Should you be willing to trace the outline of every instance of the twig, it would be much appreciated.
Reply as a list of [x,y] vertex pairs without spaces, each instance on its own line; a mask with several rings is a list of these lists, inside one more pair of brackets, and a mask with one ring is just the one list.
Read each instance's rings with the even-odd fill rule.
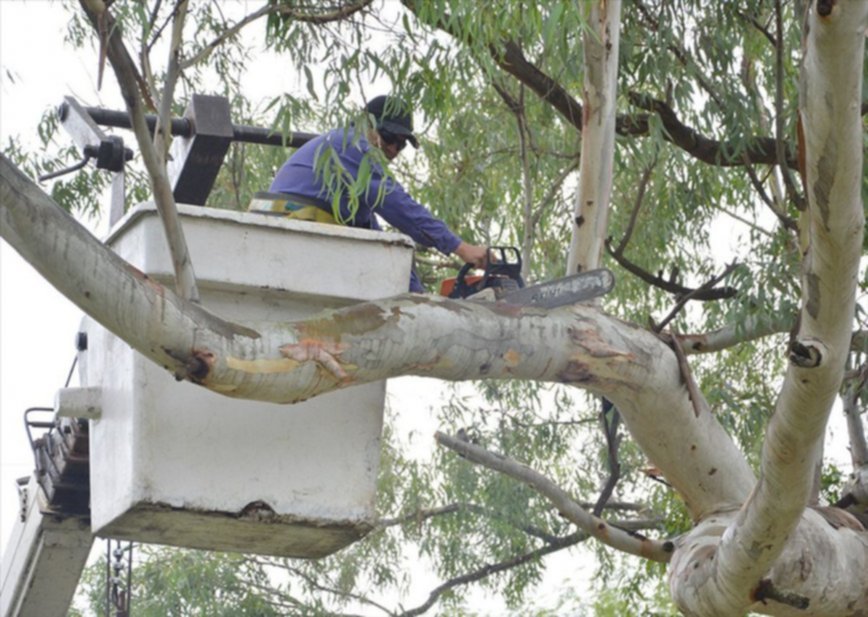
[[846,415],[853,467],[857,469],[868,464],[868,444],[859,408],[859,402],[860,396],[868,385],[868,363],[861,366],[853,377],[851,382],[843,393],[843,408]]
[[606,544],[624,552],[661,562],[669,562],[673,548],[672,542],[652,540],[639,534],[622,530],[583,509],[569,494],[543,475],[518,462],[488,451],[483,448],[437,431],[434,438],[442,445],[454,451],[471,461],[482,465],[525,483],[545,497],[556,507],[561,514],[587,533]]
[[775,25],[776,29],[775,46],[775,147],[777,162],[780,168],[787,192],[793,202],[800,211],[807,207],[804,199],[799,193],[792,176],[787,155],[784,136],[783,83],[784,76],[783,59],[784,50],[782,8],[781,0],[775,0]]
[[[682,65],[687,69],[694,68],[696,79],[702,88],[717,105],[721,110],[726,108],[719,94],[710,81],[703,75],[699,71],[697,66],[686,49],[677,43],[677,37],[674,42],[669,43],[667,47],[675,56]],[[636,6],[641,14],[654,31],[659,31],[659,21],[651,15],[646,6],[639,0],[634,0]]]
[[679,284],[672,280],[667,280],[660,276],[655,276],[632,262],[622,255],[617,255],[611,245],[611,240],[606,240],[606,247],[609,254],[625,269],[648,283],[680,298],[688,296],[690,300],[705,301],[719,300],[732,297],[738,293],[737,289],[730,287],[717,288],[707,287],[707,283],[700,288],[692,289]]
[[741,11],[736,11],[736,14],[746,21],[747,21],[752,25],[770,42],[772,46],[776,46],[776,42],[775,38],[766,26],[760,23],[756,18]]
[[657,161],[656,153],[653,160],[645,169],[641,177],[637,193],[627,227],[621,240],[618,246],[613,252],[621,256],[632,235],[638,215],[640,209],[643,203],[648,184]]
[[593,515],[599,517],[612,494],[620,478],[620,466],[618,453],[620,444],[620,438],[618,434],[620,415],[618,409],[607,400],[603,398],[601,413],[601,422],[607,444],[607,459],[610,473],[606,483],[592,511]]
[[[713,291],[715,285],[729,275],[737,266],[737,262],[734,262],[726,267],[724,272],[708,281],[700,287],[680,297],[668,315],[654,328],[656,332],[661,332],[668,323],[673,320],[686,304],[689,301],[703,295],[707,292]],[[723,288],[727,290],[733,288]]]
[[297,576],[306,582],[311,588],[342,598],[349,598],[358,602],[371,606],[380,610],[389,615],[395,615],[395,613],[382,605],[364,596],[322,584],[318,580],[294,566],[286,565],[285,567],[287,571]]
[[494,510],[472,503],[455,503],[434,508],[417,510],[399,517],[379,519],[375,526],[378,530],[409,523],[419,523],[434,517],[465,512],[482,515],[492,519],[504,521],[526,534],[549,543],[555,542],[559,540],[558,536],[553,535],[535,526],[524,524],[522,522],[513,520]]
[[330,12],[316,13],[310,13],[298,10],[296,7],[274,3],[266,5],[245,17],[207,44],[195,55],[183,62],[182,68],[186,69],[204,60],[220,45],[228,39],[234,36],[247,25],[265,16],[273,14],[286,16],[291,18],[295,21],[318,24],[322,24],[344,19],[372,4],[373,0],[360,0],[359,2],[342,5]]
[[703,398],[698,388],[686,358],[686,356],[677,332],[673,329],[671,334],[666,334],[658,333],[659,337],[670,345],[676,356],[682,380],[688,391],[688,394],[694,410],[695,417],[699,417]]
[[577,532],[558,540],[558,543],[551,544],[513,558],[492,564],[488,564],[471,572],[451,579],[436,587],[429,595],[428,599],[422,604],[412,609],[400,613],[395,617],[414,617],[425,612],[446,592],[458,586],[478,581],[493,575],[539,559],[547,555],[575,545],[587,539],[588,534]]
[[716,204],[716,209],[737,221],[747,226],[757,232],[769,238],[774,238],[774,233],[761,227],[761,226],[739,215],[725,207]]

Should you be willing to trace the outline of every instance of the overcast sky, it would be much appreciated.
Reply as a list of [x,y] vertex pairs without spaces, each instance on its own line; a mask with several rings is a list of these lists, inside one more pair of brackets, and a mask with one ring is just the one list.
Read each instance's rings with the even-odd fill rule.
[[[55,392],[63,386],[74,357],[74,337],[82,313],[49,285],[4,242],[0,242],[0,540],[4,550],[19,506],[14,479],[31,474],[33,459],[24,429],[23,416],[25,409],[34,406],[52,406]],[[11,136],[16,135],[33,149],[39,146],[36,127],[44,111],[59,104],[65,95],[72,94],[91,104],[118,105],[109,88],[99,97],[90,76],[96,58],[71,53],[62,46],[66,20],[58,3],[0,0],[0,140],[5,148]]]

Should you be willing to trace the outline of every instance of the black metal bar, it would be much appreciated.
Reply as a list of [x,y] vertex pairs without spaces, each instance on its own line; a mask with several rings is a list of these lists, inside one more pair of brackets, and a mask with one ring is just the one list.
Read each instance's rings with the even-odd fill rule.
[[318,136],[314,133],[298,132],[292,132],[287,135],[268,129],[257,127],[233,124],[234,140],[249,143],[297,148]]
[[[97,124],[104,126],[108,126],[117,128],[132,129],[132,124],[128,114],[126,112],[95,107],[85,107],[84,109]],[[171,134],[175,136],[183,136],[188,137],[193,134],[193,128],[189,119],[183,118],[176,118],[171,120]],[[157,119],[156,115],[145,115],[147,126],[152,133],[155,129]],[[61,113],[63,113],[63,107],[61,106]]]
[[[265,145],[282,146],[297,148],[316,137],[316,133],[292,132],[287,135],[273,130],[253,126],[232,124],[233,136],[233,141]],[[107,126],[118,128],[131,129],[131,122],[126,112],[95,107],[83,108],[98,125]],[[190,120],[186,118],[173,118],[171,122],[171,134],[175,136],[191,137],[194,133],[194,128]],[[153,132],[158,118],[154,115],[145,115],[149,129]],[[65,112],[63,104],[60,111],[61,118]]]

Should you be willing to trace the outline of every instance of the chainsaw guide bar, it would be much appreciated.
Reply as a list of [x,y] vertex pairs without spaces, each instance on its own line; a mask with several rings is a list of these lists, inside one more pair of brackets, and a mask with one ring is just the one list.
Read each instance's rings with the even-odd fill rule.
[[499,301],[505,303],[526,306],[533,306],[551,309],[592,299],[606,294],[612,290],[615,281],[613,273],[607,269],[596,269],[525,287],[511,292],[502,297]]

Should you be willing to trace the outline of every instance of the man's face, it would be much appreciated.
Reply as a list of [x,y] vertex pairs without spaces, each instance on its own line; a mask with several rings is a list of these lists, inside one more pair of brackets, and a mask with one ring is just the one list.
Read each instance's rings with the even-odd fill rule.
[[396,158],[401,151],[406,147],[407,139],[405,136],[395,134],[382,129],[378,131],[379,141],[379,146],[388,160],[390,161]]

